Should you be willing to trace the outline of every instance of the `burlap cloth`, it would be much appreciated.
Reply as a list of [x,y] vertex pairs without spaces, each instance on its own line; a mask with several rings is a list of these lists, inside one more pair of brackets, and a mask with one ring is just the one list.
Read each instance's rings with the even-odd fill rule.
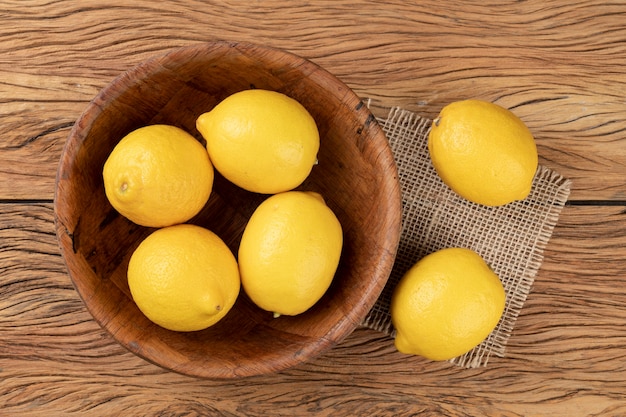
[[491,355],[504,356],[506,344],[543,260],[543,252],[570,192],[571,182],[545,166],[539,166],[530,195],[525,200],[498,207],[488,207],[472,203],[459,197],[440,180],[431,163],[427,146],[427,136],[432,121],[400,108],[391,108],[386,118],[376,117],[386,134],[397,163],[402,192],[403,218],[401,237],[396,261],[388,282],[379,299],[364,321],[363,326],[395,336],[389,312],[391,295],[400,278],[418,260],[430,253],[446,247],[465,247],[475,250],[485,259],[502,280],[507,296],[504,314],[494,331],[478,346],[464,355],[450,360],[455,364],[467,368],[485,366]]

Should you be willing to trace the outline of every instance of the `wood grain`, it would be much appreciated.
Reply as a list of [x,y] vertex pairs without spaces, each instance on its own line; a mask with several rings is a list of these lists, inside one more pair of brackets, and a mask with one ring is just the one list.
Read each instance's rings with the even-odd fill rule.
[[[570,0],[407,2],[403,0],[313,1],[302,2],[209,0],[132,1],[3,0],[0,23],[0,416],[103,415],[188,415],[262,416],[266,415],[373,416],[445,415],[452,416],[626,416],[626,285],[626,117],[626,24],[626,3],[619,1]],[[574,181],[570,198],[577,204],[565,207],[546,252],[544,262],[509,342],[505,358],[491,358],[487,368],[469,370],[398,354],[387,336],[361,328],[333,350],[305,364],[277,375],[226,382],[191,379],[156,367],[120,347],[89,315],[68,278],[54,235],[52,203],[57,162],[72,125],[90,100],[118,74],[155,54],[216,38],[250,41],[286,49],[313,60],[343,80],[360,95],[433,117],[446,102],[467,97],[486,98],[513,109],[535,133],[542,163]]]
[[275,375],[232,381],[200,380],[165,371],[127,352],[96,324],[85,309],[66,274],[53,231],[53,210],[50,204],[15,204],[0,204],[0,366],[0,414],[37,416],[73,413],[84,415],[281,415],[417,415],[481,416],[486,415],[525,416],[621,415],[626,412],[626,352],[624,348],[626,337],[626,288],[623,284],[626,264],[611,261],[622,254],[626,231],[625,213],[622,207],[566,207],[546,252],[546,259],[511,338],[504,358],[492,358],[488,367],[470,370],[398,354],[388,336],[361,328],[333,350],[303,365]]
[[[274,0],[259,3],[174,1],[164,3],[140,0],[129,5],[125,2],[12,0],[4,2],[0,23],[0,113],[3,117],[0,169],[6,181],[0,182],[0,198],[52,198],[55,166],[72,123],[97,92],[121,72],[154,55],[178,47],[217,38],[250,41],[283,48],[307,57],[334,73],[362,96],[372,97],[388,105],[399,105],[432,118],[449,101],[470,97],[489,99],[514,110],[529,126],[537,138],[542,162],[574,181],[572,200],[606,199],[625,200],[626,130],[625,108],[626,27],[622,24],[626,9],[622,2],[605,3],[599,8],[596,1],[484,2],[469,5],[465,2],[421,3],[419,7],[405,1],[311,2],[286,6]],[[603,175],[604,182],[598,183],[591,174]]]

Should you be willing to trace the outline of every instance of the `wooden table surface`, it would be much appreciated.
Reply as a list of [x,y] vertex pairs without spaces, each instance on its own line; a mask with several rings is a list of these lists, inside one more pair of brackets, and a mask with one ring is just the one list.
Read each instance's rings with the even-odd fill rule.
[[[110,415],[347,416],[375,415],[518,416],[626,415],[626,2],[620,1],[561,0],[464,2],[381,0],[246,1],[153,0],[3,0],[0,15],[0,416]],[[154,54],[216,38],[260,43],[289,50],[323,66],[364,97],[370,97],[387,106],[398,105],[431,118],[448,102],[469,97],[494,101],[513,110],[535,132],[541,163],[573,181],[572,192],[545,253],[545,259],[507,346],[505,358],[492,357],[486,368],[468,370],[397,353],[389,337],[368,329],[358,329],[337,347],[305,364],[279,374],[231,381],[198,380],[163,370],[129,353],[95,323],[74,290],[57,245],[53,222],[53,199],[57,164],[71,126],[91,99],[117,75]]]

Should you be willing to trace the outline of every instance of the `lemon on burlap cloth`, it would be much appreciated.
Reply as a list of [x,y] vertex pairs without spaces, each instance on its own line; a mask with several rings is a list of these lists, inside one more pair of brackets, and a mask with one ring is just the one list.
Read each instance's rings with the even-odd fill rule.
[[121,139],[107,158],[103,168],[103,177],[106,196],[113,207],[121,214],[135,223],[149,227],[162,227],[186,222],[198,213],[205,205],[212,190],[214,175],[213,167],[203,145],[187,132],[174,126],[158,124],[146,126],[136,129]]
[[261,203],[252,215],[244,231],[239,249],[238,256],[242,285],[246,293],[256,305],[267,311],[273,312],[275,317],[282,315],[297,315],[309,309],[324,295],[331,283],[339,263],[343,242],[342,227],[332,210],[328,207],[320,194],[313,192],[291,191],[271,196]]
[[494,103],[480,100],[464,100],[451,103],[445,106],[433,122],[428,139],[428,148],[434,168],[445,184],[462,197],[475,203],[490,206],[498,206],[526,198],[530,192],[534,176],[538,166],[538,155],[534,137],[526,125],[512,112]]
[[265,90],[254,89],[242,91],[231,95],[219,103],[211,110],[199,116],[196,122],[197,129],[206,140],[208,153],[217,171],[234,184],[249,191],[265,194],[274,194],[294,189],[306,179],[316,162],[320,143],[319,134],[315,120],[299,102],[281,93]]
[[214,232],[199,226],[188,224],[182,224],[158,229],[141,242],[131,257],[127,271],[128,282],[133,300],[148,319],[167,329],[175,331],[197,331],[212,326],[224,317],[234,305],[240,290],[240,279],[236,259],[225,243]]
[[479,254],[469,249],[461,248],[446,248],[432,253],[419,260],[401,279],[393,292],[390,310],[391,318],[396,331],[395,346],[402,353],[418,355],[433,360],[448,360],[466,353],[483,341],[497,325],[504,311],[506,295],[501,281]]

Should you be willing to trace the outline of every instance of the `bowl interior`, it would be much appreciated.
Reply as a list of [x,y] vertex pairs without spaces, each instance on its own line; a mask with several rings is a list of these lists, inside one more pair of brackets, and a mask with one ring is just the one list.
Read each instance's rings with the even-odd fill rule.
[[[93,100],[73,128],[60,161],[55,198],[55,220],[60,247],[74,285],[94,318],[129,350],[154,363],[180,373],[201,377],[228,378],[269,373],[291,367],[316,355],[342,340],[361,322],[380,294],[392,268],[400,233],[401,202],[396,167],[384,134],[367,108],[349,88],[312,62],[282,51],[255,45],[229,42],[214,42],[178,49],[149,61],[119,76]],[[313,190],[322,194],[339,219],[344,230],[344,248],[338,271],[328,292],[312,309],[298,316],[273,319],[272,314],[256,308],[242,291],[235,306],[221,322],[206,330],[186,333],[169,331],[153,324],[138,310],[131,298],[126,279],[126,270],[132,250],[153,230],[135,225],[117,213],[106,200],[102,179],[103,164],[116,143],[130,131],[147,124],[164,123],[183,128],[202,141],[195,127],[195,119],[232,93],[252,87],[281,91],[302,103],[316,120],[321,136],[319,163],[299,189]],[[213,193],[205,208],[191,222],[211,229],[226,242],[236,255],[241,235],[251,213],[266,196],[245,191],[231,184],[217,173]]]

